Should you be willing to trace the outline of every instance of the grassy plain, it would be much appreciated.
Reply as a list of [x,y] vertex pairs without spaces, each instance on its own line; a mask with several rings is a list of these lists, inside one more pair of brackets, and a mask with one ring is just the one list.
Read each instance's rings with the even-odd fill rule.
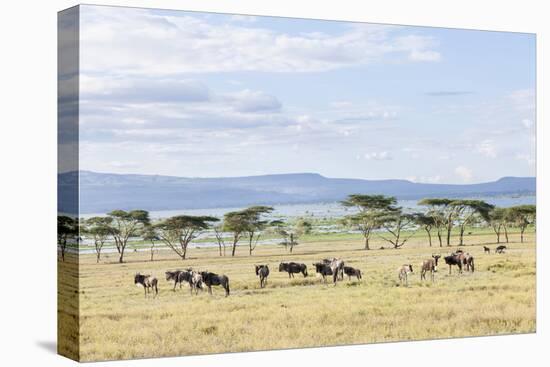
[[[377,249],[385,244],[376,239],[371,247],[379,250],[364,251],[361,239],[356,236],[312,236],[295,248],[293,255],[276,245],[259,246],[251,257],[245,247],[238,248],[236,257],[219,257],[216,248],[191,249],[187,260],[183,261],[170,251],[160,251],[150,263],[148,253],[129,252],[125,264],[117,264],[117,254],[105,254],[101,263],[96,265],[94,255],[81,255],[79,263],[79,290],[60,285],[60,297],[69,301],[79,291],[80,330],[76,331],[63,321],[72,318],[68,310],[60,310],[60,333],[80,339],[80,350],[60,340],[59,350],[83,361],[120,359],[336,345],[534,332],[536,325],[536,282],[535,235],[533,231],[527,233],[525,243],[510,242],[506,254],[484,254],[482,245],[487,244],[494,250],[495,236],[488,231],[479,231],[467,236],[465,250],[475,256],[476,272],[458,275],[455,268],[450,276],[447,267],[441,263],[435,284],[420,281],[420,263],[434,252],[449,253],[458,247],[428,247],[427,240],[419,231],[403,249]],[[231,296],[225,299],[222,288],[215,288],[213,297],[204,292],[192,297],[187,287],[172,292],[172,284],[165,281],[164,271],[188,267],[225,274],[230,278]],[[321,283],[314,273],[311,263],[331,256],[344,258],[347,264],[363,270],[363,282],[345,281],[334,285]],[[149,273],[159,277],[160,291],[158,298],[144,297],[143,289],[134,286],[133,277],[136,272]],[[280,261],[297,261],[307,264],[311,276],[304,278],[300,275],[290,281],[287,274],[277,272]],[[404,263],[412,263],[415,270],[408,287],[399,286],[396,269]],[[269,263],[271,272],[266,289],[261,289],[254,273],[254,264]],[[76,266],[61,264],[60,281],[76,274]],[[519,234],[513,233],[510,240],[519,242]]]

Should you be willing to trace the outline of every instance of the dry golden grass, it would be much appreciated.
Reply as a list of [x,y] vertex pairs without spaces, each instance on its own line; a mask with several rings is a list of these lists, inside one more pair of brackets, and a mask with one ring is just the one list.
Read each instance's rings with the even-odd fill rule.
[[[290,255],[277,246],[260,246],[250,258],[245,248],[240,248],[236,257],[218,257],[216,249],[190,249],[191,258],[184,261],[177,259],[171,252],[163,251],[150,263],[146,253],[128,253],[126,264],[117,264],[115,254],[104,256],[104,263],[97,265],[93,256],[80,256],[80,349],[63,344],[67,338],[60,339],[60,350],[74,353],[82,361],[120,359],[349,344],[534,332],[536,324],[535,284],[536,272],[534,233],[528,233],[525,244],[509,243],[506,255],[484,255],[482,245],[468,246],[463,248],[475,256],[476,273],[459,275],[454,268],[451,277],[443,261],[434,284],[420,281],[420,265],[422,260],[439,251],[439,247],[428,248],[423,237],[415,237],[404,249],[362,251],[362,243],[357,240],[303,243]],[[231,296],[225,299],[222,288],[215,287],[213,297],[204,292],[192,297],[187,286],[173,293],[171,283],[165,282],[164,271],[189,267],[226,274],[230,278]],[[361,269],[364,274],[362,282],[346,281],[336,284],[321,284],[311,268],[311,263],[330,256],[342,257],[350,265]],[[157,275],[161,291],[157,298],[144,298],[143,289],[134,286],[133,275],[138,271]],[[304,279],[300,274],[290,281],[287,274],[278,272],[279,261],[292,261],[307,263],[311,275]],[[267,287],[261,290],[253,269],[255,263],[269,263],[271,272]],[[412,263],[415,271],[407,287],[398,286],[396,268],[405,263]],[[490,243],[495,236],[473,235],[468,237],[468,243]],[[60,326],[62,330],[68,313],[61,310]],[[63,263],[61,274],[72,272]],[[440,249],[445,256],[454,247]],[[76,291],[61,289],[61,294]]]

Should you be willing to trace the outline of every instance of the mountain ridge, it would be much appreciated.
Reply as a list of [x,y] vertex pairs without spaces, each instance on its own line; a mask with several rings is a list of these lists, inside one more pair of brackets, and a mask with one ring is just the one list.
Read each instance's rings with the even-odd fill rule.
[[[271,205],[337,201],[344,199],[347,195],[357,193],[390,195],[402,199],[416,199],[441,196],[454,197],[465,197],[534,194],[536,190],[536,177],[503,177],[495,181],[470,184],[448,184],[418,183],[398,179],[372,180],[341,178],[329,178],[316,173],[297,173],[234,177],[224,177],[206,178],[157,175],[102,173],[82,170],[78,178],[80,182],[80,213],[98,213],[118,209],[172,210],[223,207],[237,207],[259,204]],[[59,197],[70,198],[62,192],[73,190],[77,181],[77,171],[58,174],[58,180],[61,190]],[[67,200],[58,200],[61,212]]]

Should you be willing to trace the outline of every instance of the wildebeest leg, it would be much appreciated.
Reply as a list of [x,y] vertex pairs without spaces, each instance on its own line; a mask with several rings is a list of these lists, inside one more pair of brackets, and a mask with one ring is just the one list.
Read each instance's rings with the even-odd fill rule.
[[449,265],[449,275],[451,275],[451,269],[452,265]]

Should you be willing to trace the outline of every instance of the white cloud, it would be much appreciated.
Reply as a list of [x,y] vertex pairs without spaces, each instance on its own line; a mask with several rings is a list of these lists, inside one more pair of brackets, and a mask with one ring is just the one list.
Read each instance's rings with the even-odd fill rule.
[[477,152],[478,152],[483,155],[490,158],[496,158],[497,156],[497,149],[495,144],[493,140],[487,139],[480,142],[477,146]]
[[393,158],[389,152],[385,151],[380,151],[382,152],[376,152],[366,153],[364,156],[365,159],[370,160],[392,160]]
[[521,153],[516,155],[516,159],[519,160],[524,161],[526,162],[528,166],[532,167],[535,166],[536,162],[536,161],[533,155],[531,154],[521,154]]
[[469,182],[471,181],[473,176],[472,171],[468,168],[464,166],[459,166],[455,168],[455,173],[458,177],[460,179],[464,182]]
[[443,178],[439,175],[434,175],[436,176],[408,176],[406,179],[413,182],[420,183],[440,183],[442,179]]
[[521,122],[524,127],[529,129],[530,128],[534,126],[534,122],[532,120],[528,119],[523,119]]
[[331,35],[318,32],[292,34],[261,27],[249,22],[246,26],[219,15],[225,22],[209,22],[207,18],[203,18],[189,14],[178,16],[163,15],[142,9],[98,7],[83,6],[81,12],[81,72],[88,73],[107,70],[111,73],[142,73],[146,75],[162,75],[178,73],[191,73],[245,71],[288,72],[311,72],[332,70],[352,66],[365,65],[379,61],[386,57],[394,61],[437,61],[440,54],[432,49],[437,45],[431,37],[415,36],[402,36],[402,27],[352,23],[342,23],[343,31]]

